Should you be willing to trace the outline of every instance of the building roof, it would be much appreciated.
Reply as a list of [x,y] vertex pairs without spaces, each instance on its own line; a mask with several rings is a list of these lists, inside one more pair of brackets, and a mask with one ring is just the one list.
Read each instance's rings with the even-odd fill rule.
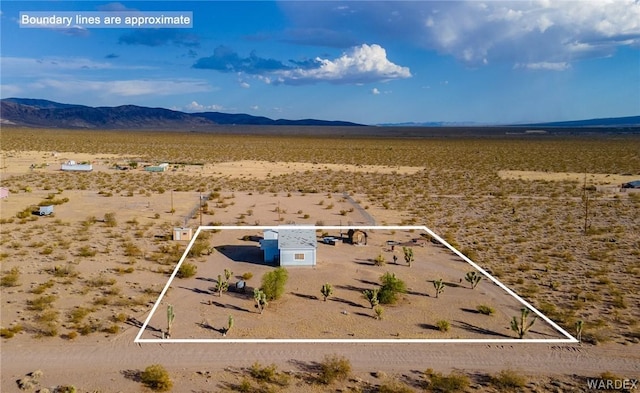
[[315,230],[311,229],[281,228],[279,228],[278,245],[279,249],[315,249],[317,245]]

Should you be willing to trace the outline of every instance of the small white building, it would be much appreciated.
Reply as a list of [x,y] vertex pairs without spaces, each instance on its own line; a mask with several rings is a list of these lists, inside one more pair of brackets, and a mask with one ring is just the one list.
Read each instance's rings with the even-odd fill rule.
[[189,241],[191,240],[193,235],[192,228],[177,227],[173,227],[173,240],[182,241]]
[[290,228],[281,227],[277,229],[268,229],[264,231],[264,237],[259,244],[264,253],[264,260],[266,263],[275,264],[282,266],[316,266],[316,257],[317,241],[314,229]]
[[50,215],[53,214],[54,210],[54,206],[52,205],[49,205],[45,206],[40,206],[39,209],[39,215],[44,216]]
[[8,198],[9,194],[9,189],[5,187],[0,187],[0,199],[3,199]]
[[61,170],[64,171],[73,171],[88,172],[92,171],[92,164],[79,164],[72,160],[70,160],[65,163],[61,165]]

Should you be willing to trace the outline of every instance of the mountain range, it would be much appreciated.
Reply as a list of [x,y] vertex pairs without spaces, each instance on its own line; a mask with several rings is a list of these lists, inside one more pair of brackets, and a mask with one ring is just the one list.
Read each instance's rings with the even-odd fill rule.
[[211,128],[222,125],[268,125],[283,126],[287,125],[304,126],[364,126],[360,124],[343,121],[331,121],[312,119],[291,120],[285,119],[274,120],[266,117],[254,116],[247,114],[232,114],[217,112],[188,113],[162,108],[154,108],[131,105],[126,105],[114,107],[94,107],[79,105],[59,103],[47,100],[22,98],[9,98],[0,100],[0,124],[30,127],[96,129],[154,129],[158,130],[169,129],[195,130]]
[[[201,130],[214,129],[218,126],[239,125],[284,126],[332,126],[337,127],[364,126],[366,125],[343,121],[332,121],[313,119],[290,120],[286,119],[273,119],[241,113],[235,114],[212,112],[189,113],[161,108],[154,108],[132,105],[125,105],[113,107],[94,107],[81,105],[60,103],[41,99],[17,98],[0,99],[0,124],[26,127],[92,129],[135,129],[158,130]],[[485,124],[469,122],[413,122],[380,124],[377,126],[392,127],[433,127],[437,128],[472,127],[548,127],[559,128],[608,127],[612,128],[625,127],[640,127],[640,116],[631,116],[627,117],[605,118],[557,122],[518,124]]]

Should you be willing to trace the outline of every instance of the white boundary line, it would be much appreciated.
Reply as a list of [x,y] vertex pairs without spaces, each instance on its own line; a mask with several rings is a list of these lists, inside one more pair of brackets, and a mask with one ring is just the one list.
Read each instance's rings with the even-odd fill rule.
[[[162,291],[134,340],[135,343],[481,343],[485,344],[490,343],[578,343],[579,341],[510,289],[435,233],[425,226],[362,226],[358,225],[344,226],[287,225],[274,225],[270,226],[200,226],[196,231]],[[152,317],[156,311],[180,268],[193,244],[202,230],[262,230],[275,228],[288,228],[322,230],[360,229],[365,230],[421,230],[426,232],[474,268],[517,300],[525,307],[549,324],[567,338],[553,339],[423,339],[145,339],[141,338]]]

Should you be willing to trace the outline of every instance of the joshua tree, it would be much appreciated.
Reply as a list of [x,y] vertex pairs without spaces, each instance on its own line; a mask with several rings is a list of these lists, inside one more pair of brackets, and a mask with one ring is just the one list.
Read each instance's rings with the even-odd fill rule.
[[173,306],[174,305],[168,304],[167,307],[167,330],[166,334],[168,338],[169,337],[171,336],[172,323],[173,324],[175,317]]
[[511,329],[518,334],[518,335],[521,340],[535,322],[538,316],[536,316],[527,324],[527,320],[530,310],[526,308],[522,308],[521,310],[520,321],[515,315],[511,322]]
[[326,301],[328,297],[332,295],[333,291],[333,288],[331,284],[327,283],[326,283],[322,286],[321,290],[322,296],[323,294],[324,301]]
[[433,281],[433,285],[436,291],[436,298],[438,298],[440,294],[444,292],[445,286],[442,279],[438,279]]
[[465,279],[465,280],[471,284],[471,289],[474,289],[482,279],[482,276],[478,275],[475,271],[471,271],[466,274]]
[[414,259],[413,249],[409,247],[404,247],[402,248],[404,255],[404,257],[405,261],[409,267],[411,267],[411,263],[415,260]]
[[218,275],[218,281],[217,279],[216,290],[221,298],[222,292],[227,291],[229,286],[228,281],[223,279],[222,275]]
[[383,307],[382,307],[378,305],[374,309],[375,314],[376,314],[375,318],[378,320],[381,320],[383,315],[384,311]]
[[581,342],[582,334],[584,325],[584,321],[583,320],[579,320],[575,323],[576,333],[576,337],[579,342]]
[[261,315],[268,304],[268,303],[266,294],[261,290],[256,288],[255,290],[254,288],[254,300],[255,300],[260,313]]
[[228,282],[233,274],[233,272],[228,269],[224,269],[224,275],[227,282]]
[[384,266],[386,263],[385,257],[381,254],[379,254],[374,260],[374,265],[377,266]]
[[364,290],[363,293],[364,298],[368,300],[370,304],[372,309],[379,304],[379,300],[378,297],[379,293],[379,289],[374,289],[370,290]]
[[223,336],[227,336],[225,335],[231,330],[234,325],[234,319],[232,315],[229,315],[228,320],[228,324],[226,328],[223,328],[222,332]]

